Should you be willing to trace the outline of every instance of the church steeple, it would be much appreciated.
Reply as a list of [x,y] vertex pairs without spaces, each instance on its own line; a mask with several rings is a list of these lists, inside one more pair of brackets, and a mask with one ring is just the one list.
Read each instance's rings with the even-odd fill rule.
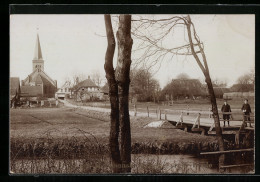
[[33,70],[34,72],[37,68],[38,71],[44,70],[44,60],[43,60],[41,48],[40,43],[39,36],[37,32],[36,43],[35,48],[33,61],[31,62],[33,62],[32,67],[33,65]]
[[38,60],[43,59],[42,57],[42,53],[40,43],[39,36],[37,32],[36,44],[35,47],[34,60]]

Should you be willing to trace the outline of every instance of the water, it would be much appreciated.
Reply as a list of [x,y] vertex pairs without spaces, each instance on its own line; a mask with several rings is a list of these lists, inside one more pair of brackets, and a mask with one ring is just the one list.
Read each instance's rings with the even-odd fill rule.
[[[155,173],[160,172],[158,173],[175,174],[220,174],[218,167],[218,158],[211,157],[205,158],[199,158],[195,156],[191,155],[156,155],[146,154],[148,155],[142,154],[135,154],[133,155],[132,156],[132,171],[134,171],[138,173],[142,173],[144,171],[138,171],[134,165],[133,161],[140,160],[139,164],[148,164],[146,165],[147,167],[150,163],[149,167],[154,170],[150,170],[150,172]],[[243,167],[236,167],[228,169],[225,170],[224,173],[233,174],[243,174],[254,173],[254,166],[245,166]]]
[[[132,170],[132,174],[220,174],[218,170],[217,161],[210,158],[198,158],[194,156],[190,155],[164,155],[142,154],[132,154],[132,161],[131,166]],[[21,159],[11,162],[11,169],[12,173],[33,174],[51,174],[49,173],[64,174],[68,173],[71,174],[82,174],[105,173],[107,174],[112,173],[110,166],[110,161],[108,157],[101,158],[93,158],[89,160],[81,159],[36,159],[32,160],[28,159]],[[225,171],[225,173],[240,174],[253,173],[252,167],[233,168]]]
[[[150,165],[151,172],[155,173],[160,172],[160,173],[173,174],[210,174],[219,173],[218,170],[216,163],[210,162],[208,159],[204,158],[196,158],[195,156],[189,155],[155,155],[147,154],[149,155],[141,154],[136,154],[132,155],[132,161],[140,160],[139,164],[147,165],[147,167],[149,163]],[[137,173],[142,172],[142,169],[138,170],[138,167],[133,165],[136,163],[132,164],[132,170],[136,171]]]

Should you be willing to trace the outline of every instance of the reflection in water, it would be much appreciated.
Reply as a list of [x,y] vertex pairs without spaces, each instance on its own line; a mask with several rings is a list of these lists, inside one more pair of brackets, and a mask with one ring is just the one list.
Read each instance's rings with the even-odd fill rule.
[[[218,159],[214,157],[206,158],[200,158],[190,155],[156,155],[146,154],[148,155],[142,154],[132,154],[132,172],[137,173],[165,173],[172,174],[176,173],[183,174],[219,174],[218,167]],[[227,169],[226,168],[225,173],[239,174],[252,173],[254,168],[250,166],[238,167]],[[151,166],[147,171],[142,171],[145,169],[143,166]],[[135,165],[137,164],[141,165],[141,166]]]
[[[132,161],[131,165],[132,169],[132,174],[219,174],[217,162],[217,158],[209,157],[211,158],[198,158],[194,156],[190,155],[164,155],[142,154],[132,154]],[[89,161],[82,159],[22,159],[11,161],[11,173],[34,174],[48,174],[53,173],[60,174],[64,174],[68,173],[73,174],[107,173],[105,174],[112,173],[110,165],[110,161],[108,157],[98,162],[93,159],[93,163]],[[253,166],[247,167],[239,167],[226,170],[225,173],[239,173],[237,174],[253,173]]]

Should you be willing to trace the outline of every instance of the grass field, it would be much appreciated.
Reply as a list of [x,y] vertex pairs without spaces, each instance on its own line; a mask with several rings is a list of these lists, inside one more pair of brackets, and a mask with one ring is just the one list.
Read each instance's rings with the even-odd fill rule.
[[[40,138],[48,134],[55,138],[70,137],[84,137],[85,134],[94,136],[100,140],[108,141],[110,123],[86,117],[84,114],[85,111],[63,107],[64,108],[43,108],[21,109],[10,109],[10,137],[13,138],[21,137],[28,138]],[[142,128],[147,124],[155,119],[143,117],[143,118],[131,117],[131,126],[132,140],[133,142],[137,141],[141,142],[168,141],[166,140],[189,142],[198,140],[202,141],[213,140],[215,139],[212,137],[208,137],[190,133],[186,133],[183,131],[170,128]]]

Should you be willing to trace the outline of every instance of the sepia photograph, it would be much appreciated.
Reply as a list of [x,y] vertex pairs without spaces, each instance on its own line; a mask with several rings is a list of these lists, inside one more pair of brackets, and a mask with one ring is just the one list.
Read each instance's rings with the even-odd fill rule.
[[255,14],[249,14],[10,14],[10,32],[9,127],[9,175],[80,174],[220,174],[255,174]]

